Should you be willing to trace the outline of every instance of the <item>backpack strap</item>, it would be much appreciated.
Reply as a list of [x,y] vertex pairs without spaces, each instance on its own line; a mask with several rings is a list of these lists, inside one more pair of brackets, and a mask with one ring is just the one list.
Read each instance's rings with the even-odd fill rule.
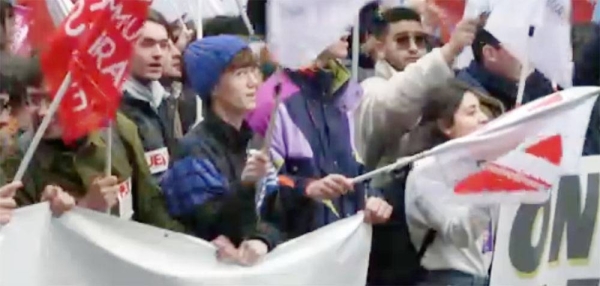
[[423,242],[417,254],[418,260],[420,261],[423,257],[430,245],[431,246],[435,240],[437,232],[433,229],[429,229],[426,234],[424,238]]

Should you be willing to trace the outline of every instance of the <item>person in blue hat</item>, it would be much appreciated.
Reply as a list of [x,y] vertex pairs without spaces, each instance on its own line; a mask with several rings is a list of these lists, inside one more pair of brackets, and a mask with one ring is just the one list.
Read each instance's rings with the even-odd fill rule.
[[230,35],[218,35],[204,38],[191,43],[185,51],[183,56],[184,66],[191,86],[196,94],[202,99],[205,119],[182,138],[172,168],[163,176],[162,187],[170,215],[185,225],[195,236],[212,242],[218,247],[218,257],[247,265],[254,264],[279,242],[279,232],[275,227],[267,223],[259,221],[255,206],[255,186],[267,173],[270,168],[270,159],[261,152],[253,152],[248,156],[248,146],[254,134],[244,119],[247,113],[255,107],[256,103],[255,93],[261,82],[258,63],[248,45],[241,38]]

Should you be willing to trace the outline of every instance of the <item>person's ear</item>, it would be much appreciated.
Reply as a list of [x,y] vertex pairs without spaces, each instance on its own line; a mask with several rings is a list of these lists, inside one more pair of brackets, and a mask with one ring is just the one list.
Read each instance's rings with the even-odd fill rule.
[[385,58],[385,36],[381,36],[379,37],[373,37],[373,50],[372,54],[375,58],[375,60],[381,60]]
[[437,126],[439,130],[449,138],[452,138],[453,133],[453,129],[451,124],[447,124],[449,123],[444,120],[440,119],[437,122]]

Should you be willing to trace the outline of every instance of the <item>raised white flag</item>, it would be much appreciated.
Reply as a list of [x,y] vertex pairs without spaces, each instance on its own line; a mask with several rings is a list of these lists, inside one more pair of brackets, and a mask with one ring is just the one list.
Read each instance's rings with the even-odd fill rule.
[[362,213],[327,226],[278,246],[257,265],[250,267],[226,264],[217,261],[215,247],[207,241],[141,224],[116,218],[100,213],[78,208],[65,214],[60,219],[52,218],[47,202],[17,210],[11,222],[0,228],[0,286],[86,285],[90,286],[123,285],[167,286],[202,285],[322,285],[365,286],[371,242],[371,226],[363,222],[364,217]]
[[281,65],[288,68],[296,69],[310,65],[326,48],[348,32],[355,22],[361,8],[373,0],[281,0],[272,0],[267,3],[268,37],[268,47],[270,51]]
[[497,38],[507,50],[523,63],[531,63],[529,67],[537,69],[552,81],[557,83],[563,87],[568,87],[572,86],[573,57],[570,37],[571,27],[571,15],[572,5],[571,0],[529,0],[525,1],[515,0],[502,0],[495,3],[484,28]]
[[446,195],[457,201],[479,204],[502,203],[537,203],[546,201],[553,187],[558,183],[560,176],[577,172],[590,115],[594,103],[600,92],[600,88],[590,87],[580,87],[567,90],[547,96],[522,106],[489,123],[481,129],[467,136],[450,141],[427,152],[432,156],[415,165],[415,180],[435,181],[440,187],[440,196]]

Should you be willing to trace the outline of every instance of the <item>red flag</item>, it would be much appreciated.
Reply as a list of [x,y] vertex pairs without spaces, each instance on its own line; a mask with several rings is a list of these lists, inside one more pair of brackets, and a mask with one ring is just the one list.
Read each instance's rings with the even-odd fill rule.
[[67,73],[71,73],[72,83],[60,106],[59,117],[64,129],[63,140],[70,141],[79,138],[103,126],[107,119],[114,117],[121,99],[121,86],[129,72],[129,62],[132,51],[132,45],[145,21],[150,1],[146,0],[106,0],[102,2],[79,1],[53,37],[48,51],[42,55],[42,65],[45,75],[45,79],[54,95]]

